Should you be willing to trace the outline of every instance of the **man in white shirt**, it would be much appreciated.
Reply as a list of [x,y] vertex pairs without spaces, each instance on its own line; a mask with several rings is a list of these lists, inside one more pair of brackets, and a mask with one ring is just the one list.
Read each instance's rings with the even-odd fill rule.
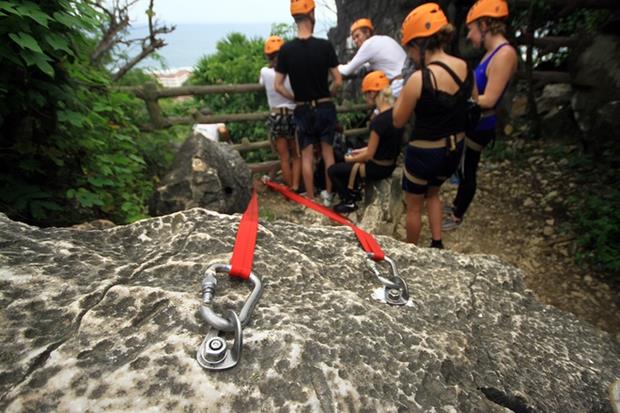
[[350,76],[354,74],[364,65],[368,64],[371,70],[384,72],[390,81],[394,97],[398,97],[402,88],[403,82],[401,74],[406,58],[406,54],[402,48],[395,40],[388,36],[380,35],[374,35],[374,27],[371,21],[365,17],[354,22],[351,28],[351,36],[358,50],[356,54],[350,62],[344,65],[339,65],[338,70],[344,76]]

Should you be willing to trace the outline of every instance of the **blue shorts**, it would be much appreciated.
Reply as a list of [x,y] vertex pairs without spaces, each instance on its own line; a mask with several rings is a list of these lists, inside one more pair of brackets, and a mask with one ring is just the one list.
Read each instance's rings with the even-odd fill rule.
[[402,184],[403,190],[409,193],[417,195],[422,195],[426,193],[430,187],[440,187],[446,179],[456,172],[461,158],[464,146],[464,139],[456,144],[456,149],[451,151],[446,147],[429,149],[412,146],[411,144],[407,146],[405,156],[405,169]]
[[294,112],[294,116],[297,129],[297,134],[299,145],[302,150],[309,145],[317,144],[323,142],[333,145],[335,130],[337,122],[336,109],[333,102],[327,102],[318,104],[314,107],[310,105],[298,105]]

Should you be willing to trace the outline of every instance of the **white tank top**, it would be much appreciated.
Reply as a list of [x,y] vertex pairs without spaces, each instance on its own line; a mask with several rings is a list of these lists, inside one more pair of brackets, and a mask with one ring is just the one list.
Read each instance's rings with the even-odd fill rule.
[[[263,67],[260,72],[259,83],[265,86],[269,108],[287,108],[292,110],[296,107],[295,102],[286,98],[277,92],[274,87],[275,77],[275,71],[273,68]],[[286,76],[284,84],[285,88],[293,94],[288,76]]]

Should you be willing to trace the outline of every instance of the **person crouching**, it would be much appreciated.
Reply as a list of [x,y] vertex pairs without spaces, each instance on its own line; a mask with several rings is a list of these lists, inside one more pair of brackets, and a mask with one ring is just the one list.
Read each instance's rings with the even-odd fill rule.
[[397,158],[399,154],[403,129],[394,127],[392,121],[392,107],[394,100],[389,80],[382,71],[374,71],[365,76],[362,83],[362,91],[366,100],[369,105],[374,105],[378,113],[370,123],[370,136],[366,147],[354,150],[344,158],[345,162],[336,163],[328,169],[329,176],[340,198],[341,202],[333,208],[337,213],[348,213],[357,209],[355,193],[362,181],[379,180],[390,177],[395,168]]

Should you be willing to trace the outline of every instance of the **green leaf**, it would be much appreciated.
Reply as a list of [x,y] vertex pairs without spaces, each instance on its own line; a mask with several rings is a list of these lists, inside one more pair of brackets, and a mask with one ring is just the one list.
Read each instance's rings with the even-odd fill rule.
[[51,18],[45,13],[34,3],[28,2],[27,4],[21,5],[16,8],[18,14],[22,15],[21,16],[30,18],[35,21],[39,24],[47,28],[48,26],[47,22]]
[[4,1],[0,1],[0,10],[4,10],[12,14],[19,14],[12,4],[10,2]]
[[146,164],[143,158],[135,155],[133,154],[128,155],[128,157],[136,162],[141,164],[144,165]]
[[67,122],[74,126],[78,127],[82,127],[84,123],[84,116],[80,113],[68,110],[63,111],[58,111],[58,120],[61,122]]
[[9,33],[9,37],[23,49],[29,49],[35,52],[43,54],[43,52],[38,43],[31,35],[23,32],[19,32],[17,33]]
[[80,204],[84,207],[88,208],[96,205],[101,206],[104,204],[100,197],[96,194],[83,188],[79,188],[76,195],[76,198]]
[[62,12],[55,12],[53,15],[53,19],[69,28],[73,29],[77,27],[81,27],[81,23],[79,19],[66,13]]
[[36,65],[41,71],[45,73],[51,77],[54,77],[55,72],[52,66],[48,63],[46,55],[35,55],[34,57],[34,61]]
[[70,49],[68,41],[59,35],[54,33],[50,33],[45,36],[45,41],[55,50],[61,50],[72,56],[75,56],[74,52]]
[[88,177],[88,182],[92,185],[99,188],[101,187],[114,185],[114,181],[108,178],[100,177]]

